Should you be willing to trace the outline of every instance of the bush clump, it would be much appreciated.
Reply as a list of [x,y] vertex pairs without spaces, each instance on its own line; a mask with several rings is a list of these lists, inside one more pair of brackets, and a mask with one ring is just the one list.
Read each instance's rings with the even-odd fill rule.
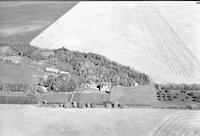
[[83,53],[75,51],[71,51],[67,49],[63,48],[59,49],[54,50],[55,55],[54,56],[57,60],[57,61],[61,62],[69,67],[69,66],[74,70],[71,72],[81,79],[86,80],[84,81],[103,82],[110,82],[115,85],[129,86],[133,86],[136,82],[140,85],[144,85],[149,83],[150,82],[149,78],[146,74],[137,72],[129,67],[125,66],[123,66],[115,62],[110,60],[105,57],[98,54],[90,53]]
[[200,84],[158,84],[154,83],[154,87],[158,90],[160,89],[165,90],[200,90]]
[[46,87],[48,87],[51,91],[58,92],[71,92],[78,88],[79,88],[80,84],[76,79],[68,77],[67,75],[60,75],[57,77],[53,77],[49,76],[46,81],[43,81],[43,85]]

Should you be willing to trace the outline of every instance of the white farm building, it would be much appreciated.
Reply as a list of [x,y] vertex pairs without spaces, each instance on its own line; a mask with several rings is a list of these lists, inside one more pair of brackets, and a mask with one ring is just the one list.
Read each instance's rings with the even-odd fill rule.
[[59,70],[55,68],[47,67],[46,66],[45,72],[49,72],[58,74],[59,72]]

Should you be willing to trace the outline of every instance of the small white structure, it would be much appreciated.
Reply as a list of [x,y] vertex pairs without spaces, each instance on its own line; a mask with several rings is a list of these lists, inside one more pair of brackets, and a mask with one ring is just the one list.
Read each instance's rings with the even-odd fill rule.
[[43,91],[44,92],[48,92],[47,87],[41,86],[41,88]]
[[43,77],[45,81],[47,80],[48,76],[49,75],[44,75]]
[[135,86],[139,86],[139,84],[137,82],[133,85]]
[[59,72],[59,70],[54,68],[46,67],[45,71],[48,72],[50,72],[58,74]]
[[47,87],[42,86],[38,86],[40,87],[37,89],[37,92],[41,93],[48,92]]
[[59,71],[59,74],[69,75],[67,76],[71,77],[69,72],[63,71]]

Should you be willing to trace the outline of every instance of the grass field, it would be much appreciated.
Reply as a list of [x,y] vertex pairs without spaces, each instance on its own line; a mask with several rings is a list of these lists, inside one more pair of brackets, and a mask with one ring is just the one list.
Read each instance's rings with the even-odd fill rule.
[[67,93],[59,92],[61,93],[57,92],[56,93],[54,92],[51,93],[49,92],[46,93],[38,94],[38,97],[40,101],[45,101],[51,104],[58,103],[60,103],[69,102],[71,97],[71,93]]
[[34,95],[30,95],[29,93],[29,95],[23,92],[0,92],[0,104],[37,104],[38,102],[38,100],[36,96]]
[[28,83],[36,83],[38,76],[34,68],[24,65],[11,64],[3,63],[5,62],[0,62],[0,81],[3,82],[11,82]]
[[[71,99],[73,102],[77,102],[81,104],[88,104],[86,103],[95,104],[103,104],[103,102],[107,102],[109,101],[111,96],[108,94],[104,92],[100,92],[96,91],[97,92],[77,92],[73,94],[72,92],[62,92],[58,93],[58,92],[47,93],[43,93],[38,95],[39,100],[41,100],[46,101],[46,102],[51,104],[58,103],[70,102]],[[73,99],[70,98],[73,96]]]
[[[51,108],[39,108],[34,106],[26,105],[0,105],[0,136],[35,136],[33,135],[41,136],[61,136],[65,135],[74,136],[115,136],[128,136],[132,135],[143,136],[157,136],[160,134],[166,134],[163,136],[172,136],[172,131],[174,135],[180,133],[179,129],[189,127],[189,131],[192,133],[196,133],[199,132],[200,128],[198,124],[199,120],[200,113],[199,111],[162,109],[135,108],[131,109],[73,109]],[[169,135],[166,135],[168,131]],[[192,134],[189,136],[195,136]]]
[[[113,103],[118,102],[122,104],[129,105],[130,107],[135,106],[143,107],[148,106],[146,107],[163,108],[185,108],[194,104],[198,104],[198,102],[194,102],[192,101],[194,98],[188,96],[187,93],[179,93],[182,91],[178,90],[172,91],[170,94],[171,96],[173,100],[174,101],[169,101],[167,96],[170,95],[167,93],[163,92],[161,93],[159,98],[157,97],[156,90],[155,90],[150,86],[152,85],[148,85],[144,86],[132,87],[127,87],[117,86],[113,87],[111,95],[111,102]],[[194,96],[199,97],[199,93],[197,92],[193,92]],[[176,99],[172,97],[176,95]]]
[[[99,104],[103,105],[105,102],[109,102],[109,101],[114,104],[117,103],[125,105],[131,108],[137,107],[158,108],[178,108],[176,109],[187,108],[193,105],[198,104],[198,102],[194,102],[191,100],[196,99],[191,96],[187,95],[187,93],[181,93],[181,91],[177,90],[173,91],[169,94],[170,93],[161,92],[158,98],[156,93],[158,93],[150,86],[152,85],[146,85],[144,86],[130,87],[114,86],[112,89],[111,94],[108,94],[104,92],[97,92],[99,91],[94,92],[90,91],[86,92],[78,92],[74,93],[72,101],[77,102],[81,104],[91,103],[92,104]],[[55,93],[51,92],[53,93],[43,93],[37,96],[39,100],[43,100],[50,104],[59,103],[69,102],[71,98],[72,94],[71,92],[65,92]],[[197,92],[193,92],[194,96],[199,99],[199,93]],[[171,99],[173,99],[173,101],[169,101],[168,95],[170,95]]]
[[156,96],[156,91],[155,93],[150,85],[145,85],[147,86],[129,87],[131,88],[118,86],[114,87],[113,87],[111,95],[111,100],[114,104],[114,102],[118,102],[123,104],[127,104],[132,105],[130,104],[137,106],[146,106],[144,105],[152,106],[157,104],[158,102]]
[[[200,78],[200,62],[198,58],[197,51],[199,40],[197,37],[199,30],[194,29],[199,26],[199,10],[198,6],[195,2],[191,2],[190,4],[182,2],[171,3],[158,4],[151,2],[97,2],[80,2],[68,12],[59,19],[30,42],[32,45],[44,48],[59,48],[63,46],[72,50],[76,50],[86,52],[94,52],[105,56],[112,60],[124,65],[130,66],[137,70],[145,73],[151,77],[156,82],[164,83],[168,82],[177,83],[192,83],[199,82]],[[185,14],[180,14],[180,12],[187,13]],[[164,10],[160,10],[165,6]],[[184,21],[187,25],[183,25]],[[171,18],[176,17],[175,20]]]
[[2,95],[4,96],[0,96],[0,104],[37,104],[38,102],[37,98],[33,96],[29,97],[31,96],[8,96]]

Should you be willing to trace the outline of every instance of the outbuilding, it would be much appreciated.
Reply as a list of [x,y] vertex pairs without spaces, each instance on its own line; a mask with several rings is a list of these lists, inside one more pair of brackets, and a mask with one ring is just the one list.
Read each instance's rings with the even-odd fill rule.
[[55,68],[46,67],[45,71],[48,72],[50,72],[58,74],[59,72],[59,70]]

